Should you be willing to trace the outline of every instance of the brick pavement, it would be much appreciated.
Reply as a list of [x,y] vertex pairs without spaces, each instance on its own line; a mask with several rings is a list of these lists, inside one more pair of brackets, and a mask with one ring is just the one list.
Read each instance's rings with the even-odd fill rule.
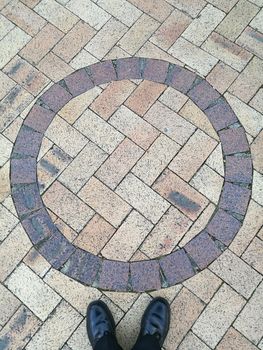
[[[100,298],[108,304],[115,316],[119,338],[125,350],[131,347],[137,335],[139,320],[145,306],[153,296],[162,295],[170,301],[172,310],[171,330],[164,345],[164,350],[219,349],[263,349],[262,228],[262,79],[262,1],[258,0],[221,1],[217,0],[167,1],[122,0],[106,1],[0,0],[0,87],[1,108],[0,133],[0,301],[2,313],[0,320],[0,344],[3,349],[89,349],[84,320],[86,306],[92,300]],[[145,59],[128,59],[132,56]]]

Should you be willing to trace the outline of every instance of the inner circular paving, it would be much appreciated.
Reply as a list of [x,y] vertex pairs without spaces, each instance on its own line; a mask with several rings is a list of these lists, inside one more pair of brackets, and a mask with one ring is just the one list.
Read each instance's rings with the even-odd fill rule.
[[13,149],[11,164],[11,178],[13,199],[24,228],[38,251],[56,268],[82,283],[109,290],[128,291],[140,291],[153,290],[179,283],[206,267],[229,245],[241,226],[249,202],[252,177],[252,167],[248,143],[243,129],[226,100],[204,80],[182,67],[159,60],[139,58],[128,58],[103,62],[78,70],[47,90],[35,104],[21,127]]

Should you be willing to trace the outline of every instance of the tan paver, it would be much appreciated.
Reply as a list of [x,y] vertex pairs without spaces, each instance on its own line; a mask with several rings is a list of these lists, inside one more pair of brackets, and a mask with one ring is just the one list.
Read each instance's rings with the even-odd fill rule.
[[97,2],[99,6],[115,17],[120,21],[128,26],[132,26],[137,19],[142,15],[142,12],[136,7],[132,5],[132,1],[120,0],[111,0],[113,1],[109,2],[106,0],[98,0]]
[[95,34],[95,30],[85,23],[81,21],[79,21],[63,38],[58,44],[54,47],[53,52],[65,61],[68,62],[74,57]]
[[157,99],[162,93],[165,89],[165,85],[146,80],[143,80],[127,100],[125,103],[125,107],[126,106],[140,116],[143,116],[145,113]]
[[225,16],[225,13],[214,7],[208,4],[200,13],[196,19],[191,23],[183,33],[182,36],[194,44],[200,46],[214,29],[215,29]]
[[255,95],[252,100],[251,100],[249,104],[254,108],[260,112],[263,113],[263,102],[262,104],[263,97],[262,99],[263,95],[263,89],[261,88]]
[[257,13],[259,9],[256,5],[252,4],[248,1],[244,0],[239,0],[237,3],[218,27],[217,32],[227,38],[233,41],[237,38],[252,19]]
[[164,348],[171,350],[178,346],[199,316],[203,309],[204,305],[199,298],[185,288],[183,288],[179,293],[171,305],[171,323],[170,330],[164,344]]
[[185,180],[189,181],[204,162],[213,150],[218,143],[213,139],[200,130],[197,130],[190,138],[174,158],[172,162],[170,163],[169,168]]
[[195,129],[195,127],[177,114],[173,111],[158,101],[148,110],[145,116],[145,120],[146,120],[162,132],[168,136],[181,145],[183,145],[187,140],[193,133]]
[[226,282],[240,294],[246,298],[249,298],[258,285],[262,278],[259,273],[254,270],[248,265],[229,250],[226,250],[218,259],[211,264],[210,269]]
[[111,18],[97,33],[88,43],[85,47],[86,50],[99,59],[102,59],[110,50],[117,42],[127,31],[129,29],[125,25],[114,18]]
[[62,31],[66,33],[67,32],[77,23],[78,19],[78,17],[73,14],[73,13],[69,11],[63,6],[54,0],[43,0],[37,4],[34,8],[35,11],[55,26]]
[[213,69],[209,74],[207,77],[207,81],[216,89],[221,93],[224,93],[227,89],[237,77],[238,76],[238,72],[229,66],[224,63],[220,61]]
[[50,209],[73,228],[77,231],[80,231],[91,218],[94,214],[94,211],[64,186],[60,182],[56,181],[48,189],[43,196],[44,204]]
[[63,33],[56,27],[49,23],[48,23],[20,52],[21,56],[33,64],[37,64],[49,51],[63,36]]
[[216,349],[219,350],[256,350],[257,348],[251,343],[241,334],[238,331],[231,327],[227,332],[224,337],[219,344]]
[[140,214],[136,211],[132,211],[119,228],[113,236],[108,242],[100,253],[106,258],[114,260],[127,261],[131,258],[134,253],[141,244],[152,228],[154,226]]
[[71,279],[55,269],[51,269],[45,277],[44,282],[46,283],[54,290],[60,295],[80,313],[85,316],[88,304],[94,300],[99,299],[101,295],[101,292],[95,288],[85,286]]
[[176,41],[171,47],[168,52],[175,57],[189,66],[203,76],[206,76],[218,62],[218,59],[211,55],[207,52],[189,42],[182,37],[179,37]]
[[77,238],[75,239],[74,244],[85,250],[86,250],[94,254],[98,254],[115,232],[115,228],[100,216],[96,213],[94,216],[79,234]]
[[135,89],[136,85],[131,82],[127,80],[122,81],[118,81],[110,83],[107,87],[93,102],[90,107],[91,111],[92,110],[105,120],[108,120],[109,118],[127,98],[132,92]]
[[256,290],[251,298],[239,315],[234,323],[234,327],[239,331],[247,338],[255,344],[257,344],[262,336],[263,330],[262,318],[263,306],[262,291],[263,293],[263,283],[261,282],[260,286]]
[[170,87],[169,86],[159,98],[159,101],[166,105],[168,107],[177,112],[184,106],[188,99],[189,98],[185,95],[174,89]]
[[168,254],[174,249],[176,245],[191,225],[192,221],[174,207],[171,207],[163,216],[155,227],[147,237],[141,246],[140,250],[145,253],[148,257],[153,258]]
[[135,175],[145,182],[149,187],[170,162],[181,147],[176,143],[164,135],[160,135],[154,142],[133,168],[132,171]]
[[214,348],[218,343],[221,339],[244,305],[246,301],[232,289],[228,285],[224,284],[218,291],[215,296],[210,302],[202,314],[196,322],[193,327],[193,332],[207,344],[211,347]]
[[40,16],[35,12],[30,9],[22,3],[18,1],[12,1],[2,10],[2,14],[5,16],[19,27],[30,35],[32,36],[36,35],[39,31],[46,23],[46,21]]
[[195,17],[199,14],[202,9],[206,4],[206,2],[202,0],[168,0],[169,4],[170,3],[178,9],[189,14],[191,17]]
[[131,206],[123,201],[123,200],[101,182],[94,177],[92,177],[82,189],[79,193],[79,197],[82,199],[115,227],[118,227],[123,220],[131,210]]
[[151,37],[150,41],[158,46],[162,49],[166,50],[170,48],[172,45],[181,34],[184,30],[191,22],[191,18],[184,13],[175,9],[170,15],[163,23],[155,32]]
[[222,284],[222,280],[209,270],[205,269],[193,277],[184,282],[183,285],[186,287],[203,301],[203,302],[208,303],[212,298],[221,285]]
[[76,15],[78,16],[92,27],[97,30],[98,30],[110,19],[110,15],[100,7],[90,0],[70,0],[66,5],[67,8]]
[[46,259],[33,247],[32,247],[26,256],[24,257],[23,262],[29,267],[38,275],[42,278],[44,277],[51,267],[50,263],[48,263]]
[[113,151],[124,138],[124,136],[111,126],[93,112],[91,110],[87,110],[87,111],[83,113],[81,117],[74,123],[74,126],[87,137],[101,148],[108,153],[112,153]]
[[89,179],[106,159],[108,155],[101,149],[93,143],[89,141],[86,145],[74,159],[70,164],[59,177],[59,180],[69,189],[74,193],[78,192],[81,188]]
[[[23,348],[28,342],[30,338],[34,335],[41,325],[41,323],[39,320],[29,309],[22,305],[13,316],[10,320],[0,332],[0,341],[6,349],[8,347],[9,350],[15,350]],[[23,320],[23,322],[20,321]]]
[[263,272],[263,242],[259,239],[256,236],[242,256],[242,259],[248,263],[251,266],[262,274]]
[[96,177],[97,177],[110,188],[113,189],[117,186],[126,175],[133,166],[144,153],[142,149],[126,137],[123,141],[110,156],[102,165],[96,173]]
[[32,339],[31,339],[26,348],[28,350],[32,350],[37,348],[41,350],[49,349],[54,350],[60,348],[79,324],[82,320],[82,317],[68,304],[63,300],[57,308],[56,308],[54,312],[42,326],[41,328]]
[[50,52],[41,60],[37,66],[37,68],[50,78],[51,80],[55,81],[55,82],[60,80],[66,76],[73,72],[73,69],[63,60],[62,59],[51,52]]
[[172,11],[173,7],[163,0],[154,0],[150,2],[146,0],[129,0],[129,1],[144,12],[148,14],[158,21],[164,21],[167,17]]
[[189,332],[184,339],[180,345],[179,344],[178,350],[187,350],[191,349],[200,350],[209,350],[210,348],[195,335],[191,332]]
[[169,201],[191,219],[194,220],[196,219],[207,205],[209,201],[187,183],[185,182],[170,170],[166,171],[158,178],[152,188]]
[[32,310],[37,317],[44,321],[58,304],[62,298],[58,294],[51,289],[48,285],[44,283],[40,277],[35,274],[32,270],[22,263],[6,281],[6,285],[28,308]]
[[0,261],[1,265],[0,276],[0,281],[4,281],[9,274],[14,270],[16,266],[20,261],[24,257],[31,247],[32,245],[27,235],[21,225],[19,224],[0,245]]
[[[0,285],[0,305],[1,309],[0,322],[0,326],[4,326],[11,317],[19,307],[21,303],[6,287],[1,284]],[[1,338],[1,332],[0,334],[0,340]]]
[[251,146],[252,157],[253,161],[253,165],[256,170],[262,173],[263,173],[263,155],[261,151],[263,146],[263,131],[261,131],[255,139]]
[[116,193],[118,194],[125,200],[141,213],[148,219],[154,223],[156,223],[166,211],[169,207],[169,203],[156,193],[153,190],[132,174],[128,174],[118,187],[117,186]]
[[159,23],[149,16],[145,14],[143,14],[129,30],[122,38],[119,42],[118,45],[123,49],[129,53],[131,55],[135,54],[137,50],[139,50],[144,43],[153,33],[158,27]]
[[157,137],[159,133],[153,126],[147,123],[141,118],[136,114],[124,106],[121,106],[113,115],[109,120],[109,123],[112,125],[125,135],[132,139],[134,142],[144,149],[147,149],[153,142]]

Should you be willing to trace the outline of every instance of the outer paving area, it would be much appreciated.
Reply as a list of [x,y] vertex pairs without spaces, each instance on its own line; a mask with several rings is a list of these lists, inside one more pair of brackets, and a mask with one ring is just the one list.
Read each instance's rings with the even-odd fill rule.
[[[120,0],[108,1],[0,0],[0,85],[1,111],[0,130],[0,349],[90,349],[85,332],[85,313],[87,304],[98,297],[108,303],[116,318],[118,337],[125,350],[130,348],[136,339],[140,317],[149,300],[156,295],[166,296],[171,304],[172,313],[171,328],[164,346],[165,350],[218,349],[263,349],[263,237],[262,226],[263,120],[262,5],[260,0],[242,1]],[[104,64],[95,64],[105,60],[114,60]],[[253,162],[253,183],[252,178],[251,157]],[[131,56],[144,58],[129,60]]]

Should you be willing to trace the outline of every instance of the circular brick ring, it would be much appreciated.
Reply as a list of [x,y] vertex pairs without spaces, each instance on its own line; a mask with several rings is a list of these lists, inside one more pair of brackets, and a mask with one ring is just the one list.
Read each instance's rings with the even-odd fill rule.
[[[252,165],[249,146],[244,130],[228,103],[208,82],[187,69],[162,60],[139,58],[125,58],[121,59],[104,61],[76,71],[52,86],[39,98],[25,119],[16,139],[11,156],[11,182],[12,194],[16,209],[23,226],[35,247],[55,269],[84,284],[112,291],[132,291],[139,292],[153,290],[174,285],[187,279],[206,267],[219,256],[230,243],[240,228],[247,209],[251,193],[252,175]],[[218,205],[206,228],[183,247],[168,255],[155,259],[131,263],[104,259],[74,246],[62,235],[51,219],[40,196],[37,179],[37,158],[44,133],[57,112],[73,98],[100,84],[123,79],[143,79],[168,85],[187,95],[206,115],[219,135],[222,145],[225,167],[225,179]]]

